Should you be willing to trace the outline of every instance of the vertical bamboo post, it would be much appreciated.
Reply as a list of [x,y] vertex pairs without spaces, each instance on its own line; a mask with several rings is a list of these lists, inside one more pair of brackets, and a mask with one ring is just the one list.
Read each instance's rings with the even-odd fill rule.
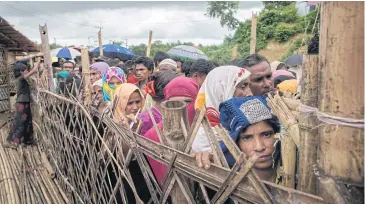
[[257,16],[253,11],[252,16],[252,20],[251,31],[250,48],[250,54],[254,54],[256,51],[255,52],[256,46],[256,36],[257,20]]
[[41,37],[41,42],[42,42],[41,46],[41,50],[43,54],[44,62],[44,67],[47,71],[47,75],[48,79],[49,90],[53,92],[54,90],[53,73],[51,56],[50,49],[48,34],[48,29],[46,23],[45,26],[39,26],[39,29]]
[[83,82],[84,86],[84,91],[85,97],[84,102],[86,106],[91,105],[91,95],[92,89],[91,91],[90,77],[89,58],[88,50],[85,48],[84,47],[81,51],[82,69]]
[[[184,142],[184,136],[182,132],[183,126],[188,127],[186,107],[186,103],[182,101],[166,101],[161,104],[161,113],[163,116],[163,136],[166,137],[167,144],[166,145],[173,148],[177,150],[182,150]],[[173,188],[170,194],[171,195],[172,203],[188,203],[183,193],[179,187],[178,183],[175,183]]]
[[232,50],[232,60],[238,59],[237,58],[238,52],[238,46],[239,45],[235,44]]
[[[298,189],[307,193],[315,194],[315,183],[316,179],[313,167],[316,163],[317,157],[318,131],[315,127],[318,122],[316,116],[310,115],[310,116],[306,113],[300,112],[299,122],[300,134],[299,159],[299,163],[298,170],[299,180]],[[302,76],[303,82],[301,94],[301,103],[308,106],[314,107],[318,108],[318,79],[319,57],[318,55],[303,55],[303,74]]]
[[152,31],[149,31],[149,37],[148,44],[146,52],[146,56],[149,57],[150,57],[151,44],[152,40]]
[[99,47],[100,56],[103,56],[103,51],[102,38],[101,27],[98,33],[98,37]]
[[[319,98],[319,111],[333,116],[356,119],[364,119],[364,2],[324,2],[321,8],[320,44],[319,51],[320,55]],[[320,172],[329,177],[335,178],[345,184],[364,185],[364,130],[360,128],[356,128],[342,125],[331,125],[325,124],[319,127],[318,167]],[[350,197],[354,200],[363,200],[362,196]]]

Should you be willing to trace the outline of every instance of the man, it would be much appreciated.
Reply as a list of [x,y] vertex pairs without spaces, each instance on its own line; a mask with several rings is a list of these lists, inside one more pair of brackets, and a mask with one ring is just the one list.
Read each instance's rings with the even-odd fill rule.
[[153,60],[147,57],[140,57],[136,59],[135,64],[136,65],[135,68],[136,77],[137,77],[139,81],[136,85],[142,90],[144,90],[144,87],[148,81],[149,76],[152,74],[154,66],[154,64]]
[[201,87],[208,73],[216,67],[212,62],[204,59],[199,59],[194,62],[193,63],[190,70],[190,78],[191,78]]
[[183,65],[183,61],[178,57],[173,57],[172,59],[176,62],[177,66],[177,71],[176,71],[178,75],[183,75],[182,67]]
[[258,96],[265,95],[273,91],[273,87],[272,72],[269,64],[267,59],[263,56],[258,54],[251,54],[243,60],[243,64],[244,68],[251,72],[250,79],[250,88],[254,96]]
[[159,51],[157,52],[156,53],[153,60],[154,60],[154,64],[156,68],[159,66],[160,62],[164,60],[164,59],[168,59],[169,57],[169,55],[168,54],[164,52]]
[[174,60],[170,59],[166,59],[162,61],[161,61],[158,68],[160,72],[166,72],[168,71],[175,72],[176,74],[177,70],[177,64]]
[[132,60],[128,60],[124,65],[126,66],[128,70],[127,83],[130,83],[135,84],[139,82],[139,81],[135,74],[135,62]]
[[64,62],[62,66],[62,70],[65,71],[72,72],[75,67],[75,65],[72,61],[68,60]]

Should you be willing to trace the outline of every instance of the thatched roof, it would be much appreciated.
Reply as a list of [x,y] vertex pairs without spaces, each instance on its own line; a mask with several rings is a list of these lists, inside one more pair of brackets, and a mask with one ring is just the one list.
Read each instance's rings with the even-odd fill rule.
[[33,42],[21,33],[15,29],[6,20],[1,17],[0,18],[0,44],[4,45],[7,47],[9,51],[18,51],[35,52],[39,52],[40,48]]

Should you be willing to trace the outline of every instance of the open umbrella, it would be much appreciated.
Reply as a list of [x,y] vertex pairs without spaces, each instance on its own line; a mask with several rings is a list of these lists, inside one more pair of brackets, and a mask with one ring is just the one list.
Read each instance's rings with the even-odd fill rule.
[[170,49],[167,53],[171,56],[176,56],[184,58],[193,59],[193,60],[200,59],[204,59],[208,60],[208,58],[202,51],[195,47],[186,45],[179,45]]
[[75,49],[66,47],[62,47],[64,48],[58,48],[51,50],[51,56],[53,57],[69,59],[75,59],[77,55],[78,56],[81,56],[81,53]]
[[294,67],[298,65],[302,65],[302,61],[303,55],[301,54],[294,54],[290,56],[284,60],[284,63],[289,66]]
[[[103,54],[105,57],[112,58],[118,58],[124,61],[132,59],[135,55],[133,52],[126,48],[119,45],[113,44],[106,44],[102,46],[103,50]],[[99,47],[97,47],[92,50],[94,57],[96,57],[100,56]]]

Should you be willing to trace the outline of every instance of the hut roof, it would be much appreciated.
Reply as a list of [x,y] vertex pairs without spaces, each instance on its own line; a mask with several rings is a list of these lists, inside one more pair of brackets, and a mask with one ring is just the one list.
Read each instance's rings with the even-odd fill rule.
[[5,45],[8,49],[10,51],[19,51],[34,52],[38,52],[41,50],[40,49],[35,43],[28,39],[28,38],[18,31],[4,19],[0,16],[0,44]]

